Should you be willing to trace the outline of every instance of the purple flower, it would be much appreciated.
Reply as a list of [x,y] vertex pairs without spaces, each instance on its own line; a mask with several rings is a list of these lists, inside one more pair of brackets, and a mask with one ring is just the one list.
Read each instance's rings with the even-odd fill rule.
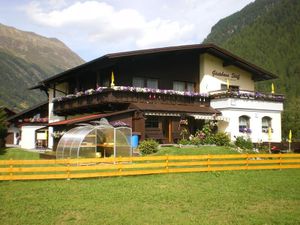
[[240,127],[239,130],[239,132],[244,133],[251,133],[252,132],[250,128],[244,127]]

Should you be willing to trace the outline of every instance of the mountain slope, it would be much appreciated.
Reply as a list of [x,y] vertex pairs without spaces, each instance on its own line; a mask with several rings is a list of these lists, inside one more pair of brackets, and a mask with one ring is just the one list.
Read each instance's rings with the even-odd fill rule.
[[29,91],[28,88],[34,85],[41,80],[78,65],[84,63],[82,59],[68,48],[65,44],[58,40],[53,38],[48,38],[29,32],[20,31],[20,30],[0,24],[0,104],[18,110],[26,108],[46,98],[45,94],[44,94],[39,91]]
[[[215,43],[244,58],[278,75],[278,79],[273,81],[275,85],[277,93],[282,93],[286,95],[285,110],[283,116],[283,136],[287,136],[289,129],[293,129],[296,138],[300,138],[300,99],[300,37],[300,1],[296,0],[258,0],[250,4],[240,11],[226,18],[221,20],[213,27],[211,32],[204,41],[206,43]],[[271,82],[260,82],[256,85],[258,90],[270,92]]]

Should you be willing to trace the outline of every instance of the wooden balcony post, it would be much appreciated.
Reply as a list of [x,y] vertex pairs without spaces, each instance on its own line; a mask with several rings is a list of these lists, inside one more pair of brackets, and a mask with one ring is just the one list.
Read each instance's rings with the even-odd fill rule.
[[174,142],[172,140],[172,122],[171,118],[169,118],[168,123],[168,139],[169,143],[170,143]]

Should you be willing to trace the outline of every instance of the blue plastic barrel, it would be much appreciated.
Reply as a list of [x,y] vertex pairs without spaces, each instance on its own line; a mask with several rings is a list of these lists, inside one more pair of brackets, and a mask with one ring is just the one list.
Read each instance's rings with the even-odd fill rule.
[[131,142],[132,148],[137,148],[138,146],[138,135],[132,135],[131,140]]

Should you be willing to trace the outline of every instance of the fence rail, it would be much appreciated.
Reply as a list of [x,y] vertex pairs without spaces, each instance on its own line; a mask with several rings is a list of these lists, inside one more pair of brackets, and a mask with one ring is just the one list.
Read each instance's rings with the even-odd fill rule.
[[133,157],[113,158],[68,159],[52,160],[0,160],[0,180],[31,180],[54,179],[66,179],[81,178],[104,177],[138,175],[176,173],[217,171],[240,170],[255,170],[286,169],[293,169],[300,168],[300,154],[232,154],[230,155],[196,155],[174,156],[170,155],[162,156]]

